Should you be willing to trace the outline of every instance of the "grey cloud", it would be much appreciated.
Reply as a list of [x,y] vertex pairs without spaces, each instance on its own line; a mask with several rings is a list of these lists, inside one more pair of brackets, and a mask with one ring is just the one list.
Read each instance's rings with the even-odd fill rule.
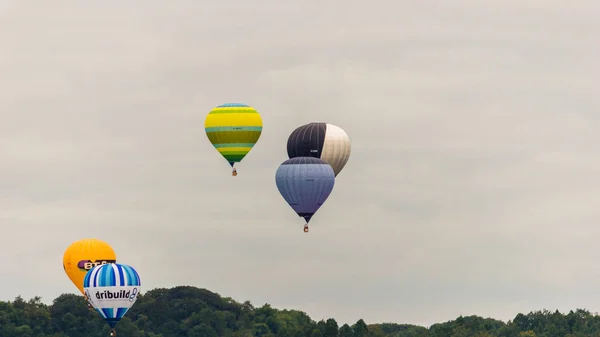
[[[184,0],[175,2],[146,1],[138,4],[106,1],[94,4],[58,0],[51,5],[17,0],[0,4],[0,72],[0,223],[7,234],[0,236],[0,255],[3,259],[1,298],[41,295],[47,300],[74,289],[60,267],[61,256],[68,243],[86,236],[110,240],[121,260],[138,268],[147,288],[188,284],[203,287],[243,300],[305,310],[315,318],[335,317],[342,323],[364,318],[368,322],[394,321],[427,324],[470,313],[510,320],[516,312],[545,308],[597,307],[599,263],[595,257],[598,211],[594,202],[600,190],[597,81],[600,71],[598,1],[582,0],[575,5],[559,1],[443,1],[398,2],[386,1],[304,2],[302,7],[279,1],[205,3]],[[353,140],[352,158],[337,180],[334,193],[315,218],[310,236],[301,234],[302,223],[280,197],[274,183],[275,168],[286,159],[285,139],[296,126],[318,119],[344,127]],[[253,104],[263,115],[265,130],[260,141],[239,167],[240,176],[232,180],[226,164],[204,138],[203,117],[212,107],[230,100]]]

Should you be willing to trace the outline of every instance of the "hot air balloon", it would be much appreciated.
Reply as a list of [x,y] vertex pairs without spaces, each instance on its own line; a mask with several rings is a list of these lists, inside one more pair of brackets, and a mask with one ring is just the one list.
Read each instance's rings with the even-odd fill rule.
[[208,139],[222,156],[228,161],[232,168],[232,175],[236,176],[237,172],[233,165],[237,162],[240,162],[250,151],[257,142],[262,132],[262,120],[260,114],[253,108],[247,105],[236,103],[228,103],[217,107],[210,111],[205,120],[205,129]]
[[89,238],[80,240],[73,243],[65,250],[63,257],[63,268],[70,279],[80,291],[84,295],[83,281],[88,271],[98,265],[116,262],[116,255],[112,247],[107,243],[98,239]]
[[103,317],[111,328],[111,332],[110,336],[116,336],[115,326],[133,305],[137,299],[141,289],[140,277],[134,268],[124,264],[113,263],[96,266],[86,274],[83,284],[86,295],[94,309]]
[[298,157],[289,159],[282,163],[276,172],[276,184],[279,191],[286,201],[300,217],[303,217],[306,221],[304,228],[304,232],[308,232],[308,224],[312,217],[327,199],[333,189],[335,182],[334,172],[331,166],[320,159],[311,157]]
[[297,128],[290,134],[287,144],[288,158],[303,157],[312,157],[319,158],[330,165],[336,177],[346,164],[349,158],[351,151],[351,145],[349,137],[344,130],[334,125],[326,123],[310,123]]

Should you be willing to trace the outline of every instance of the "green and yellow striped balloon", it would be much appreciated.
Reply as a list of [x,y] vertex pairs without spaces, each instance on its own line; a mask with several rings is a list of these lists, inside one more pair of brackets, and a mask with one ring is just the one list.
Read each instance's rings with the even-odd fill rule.
[[219,106],[210,111],[205,120],[205,130],[209,140],[217,150],[229,163],[233,167],[236,162],[240,162],[250,151],[257,142],[262,132],[262,120],[260,114],[253,108],[247,105],[236,103],[227,103]]

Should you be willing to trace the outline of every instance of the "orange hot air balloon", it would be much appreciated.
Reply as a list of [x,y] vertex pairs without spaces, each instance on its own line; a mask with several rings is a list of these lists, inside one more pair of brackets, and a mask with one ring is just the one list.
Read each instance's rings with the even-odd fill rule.
[[95,239],[82,239],[71,244],[66,250],[63,257],[63,267],[67,275],[70,279],[80,291],[84,295],[83,283],[85,276],[89,270],[98,265],[116,262],[116,255],[112,247],[107,243],[101,240]]

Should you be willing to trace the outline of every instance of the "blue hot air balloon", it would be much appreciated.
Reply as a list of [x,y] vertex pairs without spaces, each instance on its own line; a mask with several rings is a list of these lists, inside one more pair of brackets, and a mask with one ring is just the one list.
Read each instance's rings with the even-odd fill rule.
[[307,221],[303,231],[308,232],[308,224],[312,217],[327,199],[333,189],[335,181],[335,176],[332,167],[321,159],[312,157],[297,157],[284,161],[277,170],[276,175],[276,185],[282,196],[298,215]]
[[333,168],[336,178],[348,161],[351,153],[351,143],[349,138],[345,131],[339,127],[328,123],[310,123],[296,128],[290,135],[288,139],[287,146],[288,157],[291,158],[304,156],[311,157],[315,157],[321,159]]
[[83,284],[85,295],[90,303],[99,314],[104,318],[111,328],[111,336],[115,336],[117,332],[113,329],[126,313],[134,304],[140,292],[141,286],[140,278],[137,272],[133,267],[124,264],[112,263],[97,266],[89,270],[84,279]]

